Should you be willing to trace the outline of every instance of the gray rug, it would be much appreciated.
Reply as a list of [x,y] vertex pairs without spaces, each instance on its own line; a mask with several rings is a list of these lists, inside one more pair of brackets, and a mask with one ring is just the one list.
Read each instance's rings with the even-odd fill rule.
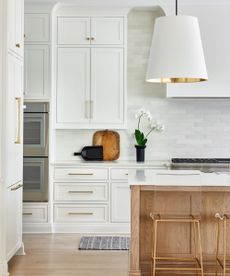
[[117,236],[83,236],[80,241],[79,248],[79,250],[129,250],[130,239],[129,237]]

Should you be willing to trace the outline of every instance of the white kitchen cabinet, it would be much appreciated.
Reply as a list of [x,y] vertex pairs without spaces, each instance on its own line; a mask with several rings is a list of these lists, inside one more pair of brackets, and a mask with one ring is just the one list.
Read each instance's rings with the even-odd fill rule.
[[25,26],[24,35],[25,43],[30,43],[28,42],[36,43],[40,42],[44,43],[45,42],[49,42],[50,38],[50,18],[49,14],[31,13],[26,13],[25,16]]
[[124,222],[129,223],[130,221],[130,188],[127,182],[123,182],[121,183],[111,183],[111,221],[119,223]]
[[180,84],[167,84],[167,97],[174,97],[230,97],[230,54],[229,50],[230,46],[230,38],[228,34],[229,30],[228,26],[230,25],[230,9],[224,5],[216,6],[209,5],[203,6],[202,5],[192,6],[180,6],[180,13],[191,15],[198,17],[203,45],[208,75],[208,81],[198,83]]
[[22,212],[23,218],[23,222],[24,224],[31,223],[47,223],[48,221],[48,204],[46,203],[23,203],[23,214]]
[[6,220],[7,218],[6,226],[7,224],[6,231],[7,229],[6,234],[7,235],[6,242],[6,255],[7,261],[11,259],[11,258],[19,249],[22,245],[22,180],[20,181],[14,185],[7,188],[7,196],[6,200],[7,204],[7,208],[6,209],[7,213]]
[[7,7],[8,17],[7,15],[8,21],[8,50],[22,57],[23,57],[23,40],[24,20],[23,14],[24,8],[24,0],[8,0],[7,3]]
[[90,44],[90,18],[88,17],[58,17],[58,19],[57,40],[58,44],[70,44],[68,45],[77,44],[86,44],[84,45]]
[[124,120],[124,81],[123,74],[124,76],[123,52],[123,48],[95,48],[91,50],[91,110],[90,123],[94,125],[100,124],[104,124],[113,128],[117,125],[122,124]]
[[50,49],[49,45],[30,45],[26,44],[25,47],[25,51],[24,62],[25,60],[24,69],[24,91],[25,99],[39,99],[44,100],[49,98],[50,88]]
[[90,49],[86,48],[58,48],[57,75],[57,83],[56,106],[56,119],[57,127],[66,128],[75,128],[76,126],[80,127],[80,126],[89,122],[89,111],[90,89]]
[[23,98],[23,24],[24,0],[2,0],[0,4],[0,31],[1,35],[0,52],[0,91],[0,141],[1,145],[0,164],[0,234],[0,276],[9,275],[8,270],[8,262],[15,253],[23,255],[22,230],[22,214],[21,210],[22,204],[22,176],[23,158],[22,160],[23,146],[22,142],[23,136],[22,130],[23,122],[22,110]]
[[122,17],[92,17],[91,20],[91,44],[96,45],[104,45],[109,44],[116,45],[120,45],[124,43],[124,18]]
[[75,17],[58,17],[58,26],[57,43],[60,45],[90,45],[88,44],[97,45],[122,45],[124,42],[124,17],[106,17],[102,16],[94,17]]
[[23,102],[23,65],[22,61],[8,53],[8,95],[6,101],[6,129],[5,136],[6,134],[7,143],[5,149],[7,157],[6,162],[6,176],[7,186],[11,185],[21,180],[22,180],[23,162],[23,112],[22,108]]
[[125,120],[124,109],[124,67],[123,48],[58,48],[57,82],[56,117],[56,128],[95,128],[102,127],[107,128],[112,126],[115,128],[123,125]]

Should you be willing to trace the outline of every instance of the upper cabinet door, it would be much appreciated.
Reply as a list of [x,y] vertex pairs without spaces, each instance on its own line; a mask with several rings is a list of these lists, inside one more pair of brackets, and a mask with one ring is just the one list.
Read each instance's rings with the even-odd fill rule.
[[25,99],[49,99],[50,83],[49,84],[50,79],[49,74],[50,70],[49,45],[25,45],[25,51],[24,84],[24,89]]
[[167,96],[170,97],[230,97],[230,38],[229,34],[230,18],[230,9],[225,6],[198,6],[191,6],[181,7],[181,14],[186,14],[198,17],[200,28],[204,51],[208,75],[208,81],[199,83],[179,84],[167,84]]
[[24,0],[9,0],[7,1],[8,9],[8,44],[9,50],[18,55],[22,57],[23,57],[23,47],[24,41],[23,37],[24,29],[24,15],[23,10],[24,4]]
[[92,48],[91,51],[91,122],[94,126],[101,125],[104,127],[118,127],[124,124],[124,69],[123,48]]
[[89,123],[89,108],[90,86],[90,48],[59,48],[57,56],[57,72],[56,107],[56,128],[77,128],[82,125]]
[[122,17],[92,17],[91,20],[91,44],[100,45],[112,44],[113,45],[120,45],[124,43],[124,18]]
[[67,45],[71,45],[78,44],[85,45],[90,44],[90,18],[88,17],[58,17],[57,41],[58,44]]
[[25,14],[25,29],[24,33],[25,38],[25,42],[49,42],[50,38],[50,26],[49,21],[50,19],[49,14]]

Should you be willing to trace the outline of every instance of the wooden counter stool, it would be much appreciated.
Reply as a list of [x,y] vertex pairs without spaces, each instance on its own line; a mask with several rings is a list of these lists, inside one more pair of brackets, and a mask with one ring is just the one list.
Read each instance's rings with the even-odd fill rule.
[[[191,272],[193,271],[202,275],[204,275],[203,269],[202,248],[201,244],[200,225],[200,217],[196,217],[192,215],[184,216],[169,216],[151,213],[150,216],[153,222],[152,233],[153,242],[152,247],[152,276],[156,276],[156,271],[186,271]],[[159,222],[160,223],[189,223],[193,225],[194,239],[194,256],[187,258],[170,257],[158,256],[157,253],[158,226]],[[189,265],[192,262],[194,262],[194,267],[190,266],[185,267],[179,266],[175,267],[169,266],[172,265],[167,263],[167,266],[158,265],[158,261],[176,262],[185,264]],[[191,241],[191,237],[187,237],[190,239]]]
[[[223,215],[219,215],[221,214],[217,213],[216,212],[215,217],[217,220],[217,236],[216,255],[216,260],[219,264],[223,270],[223,276],[226,276],[227,271],[230,271],[230,267],[228,266],[227,268],[227,264],[230,260],[230,259],[227,259],[227,239],[228,241],[227,232],[227,227],[230,222],[230,216],[225,214]],[[220,225],[221,221],[223,224],[223,260],[220,259],[219,249],[220,247]]]

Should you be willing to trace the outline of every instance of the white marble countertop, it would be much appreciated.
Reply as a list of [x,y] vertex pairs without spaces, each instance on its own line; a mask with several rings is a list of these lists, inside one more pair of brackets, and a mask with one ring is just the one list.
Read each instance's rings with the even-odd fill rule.
[[168,160],[156,160],[141,162],[137,162],[133,160],[126,160],[106,161],[97,161],[71,160],[60,160],[56,161],[52,161],[49,163],[53,166],[80,166],[105,167],[132,167],[136,168],[137,167],[143,168],[144,167],[156,168],[167,169],[170,165],[170,161]]
[[165,186],[182,186],[186,187],[213,186],[223,187],[230,186],[230,174],[226,173],[213,172],[209,173],[205,173],[198,170],[175,170],[167,169],[163,170],[147,169],[134,169],[129,171],[129,185],[142,185]]

